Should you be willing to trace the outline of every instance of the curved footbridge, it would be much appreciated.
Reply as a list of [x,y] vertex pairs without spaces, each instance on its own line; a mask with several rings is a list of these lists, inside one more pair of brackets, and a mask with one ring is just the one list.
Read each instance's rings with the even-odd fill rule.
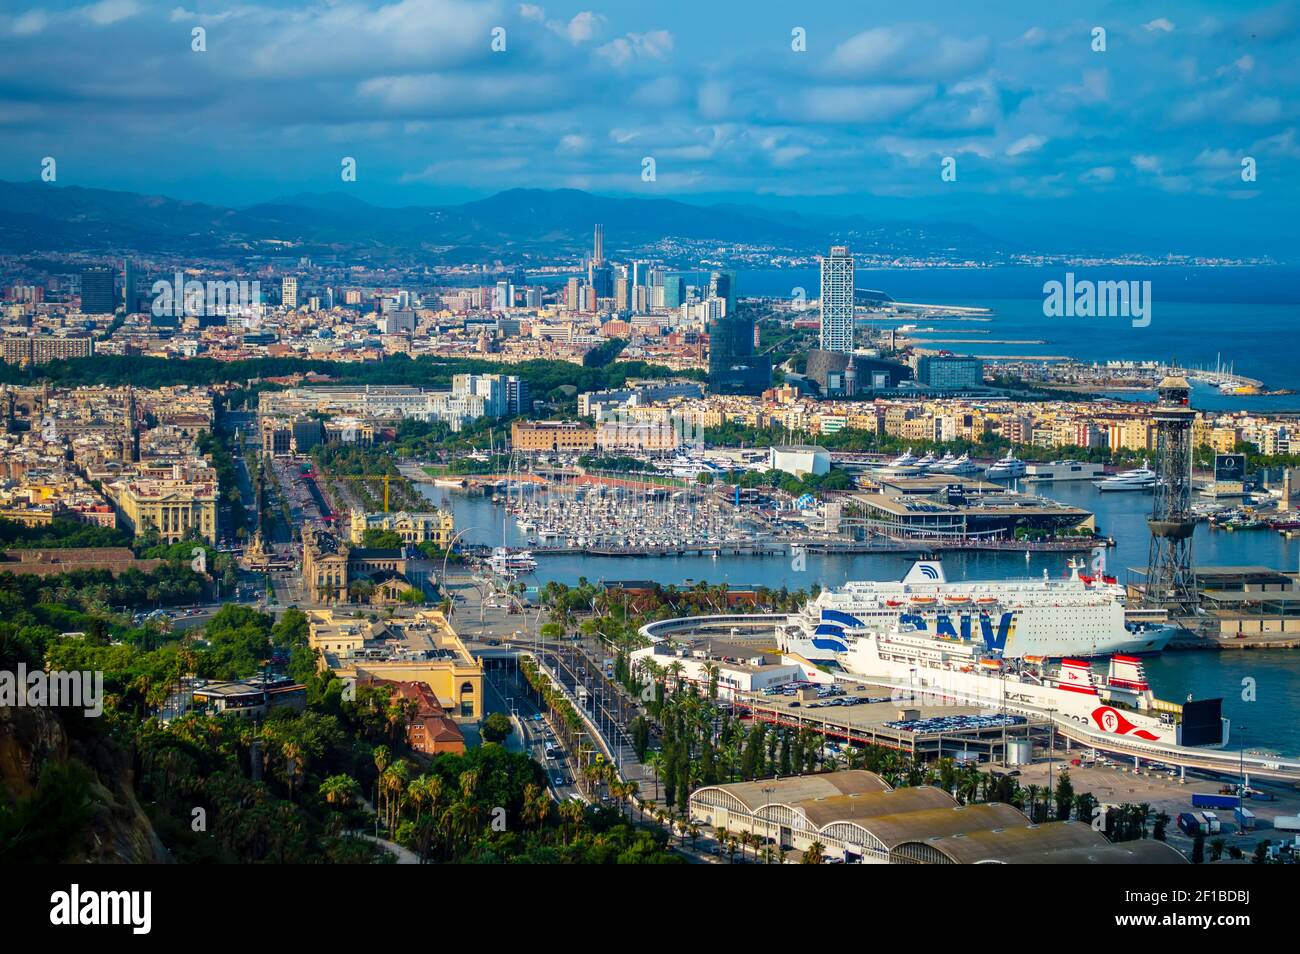
[[[1057,712],[1017,703],[998,706],[1009,713],[1020,715],[1045,728],[1051,724],[1066,742],[1067,750],[1076,746],[1120,758],[1133,759],[1136,767],[1145,762],[1235,777],[1244,773],[1246,777],[1287,784],[1300,784],[1300,759],[1240,752],[1226,748],[1193,747],[1149,742],[1135,738],[1097,731]],[[681,617],[652,622],[640,628],[641,635],[655,643],[674,637],[683,638],[710,636],[744,639],[774,638],[778,628],[789,620],[788,614],[726,614]],[[800,663],[810,677],[908,692],[913,690],[881,679],[828,673],[798,655],[786,655],[785,660]],[[792,715],[802,727],[844,737],[844,732],[833,719],[823,719],[805,710]],[[964,699],[944,689],[927,687],[922,691],[933,697],[946,697],[955,704],[988,707],[988,700]],[[737,701],[761,705],[762,696]]]

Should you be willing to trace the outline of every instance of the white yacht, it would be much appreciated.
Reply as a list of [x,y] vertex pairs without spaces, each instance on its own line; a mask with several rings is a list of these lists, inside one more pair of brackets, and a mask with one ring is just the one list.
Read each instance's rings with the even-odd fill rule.
[[980,473],[984,469],[971,460],[968,453],[964,453],[960,457],[941,467],[942,473],[958,476],[968,476]]
[[918,476],[924,472],[921,461],[909,450],[891,462],[876,469],[876,473],[882,476],[895,477]]
[[1094,486],[1099,490],[1104,492],[1125,491],[1149,491],[1155,488],[1157,481],[1157,474],[1148,468],[1145,460],[1141,468],[1119,473],[1102,480],[1094,482]]
[[987,468],[986,476],[989,480],[1018,479],[1026,474],[1026,464],[1015,456],[1013,452],[1009,451],[1006,455]]

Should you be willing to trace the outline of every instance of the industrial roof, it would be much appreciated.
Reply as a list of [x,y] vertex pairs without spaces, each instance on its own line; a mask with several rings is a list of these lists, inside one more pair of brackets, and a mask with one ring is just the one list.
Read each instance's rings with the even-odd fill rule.
[[839,822],[851,822],[859,824],[875,833],[875,825],[881,818],[895,818],[905,814],[927,814],[929,810],[946,811],[955,806],[954,798],[939,789],[931,786],[922,786],[859,794],[834,796],[801,802],[792,807],[804,814],[810,822],[820,828]]
[[1188,861],[1178,850],[1164,842],[1152,840],[1141,840],[1132,842],[1110,843],[1087,848],[1072,848],[1053,851],[1023,859],[1021,863],[1062,864],[1184,864]]
[[864,823],[865,827],[889,849],[906,842],[987,831],[999,828],[1024,827],[1027,822],[1026,816],[1011,805],[1003,803],[986,803],[958,806],[948,797],[948,806],[918,810],[906,810],[897,814],[879,816]]
[[1022,814],[1019,825],[954,834],[949,836],[913,838],[911,842],[926,846],[940,852],[956,864],[988,863],[1027,863],[1041,858],[1046,853],[1075,849],[1096,850],[1109,845],[1104,836],[1087,825],[1076,822],[1054,822],[1042,825],[1030,825]]
[[717,787],[736,797],[753,813],[765,805],[779,803],[790,805],[819,798],[889,791],[890,785],[873,773],[857,770],[847,770],[830,773],[734,783]]

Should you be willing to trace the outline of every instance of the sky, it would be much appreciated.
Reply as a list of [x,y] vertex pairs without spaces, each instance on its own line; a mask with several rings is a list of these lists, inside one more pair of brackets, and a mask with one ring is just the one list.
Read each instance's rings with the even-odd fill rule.
[[[383,206],[459,202],[511,188],[576,188],[609,195],[670,197],[698,203],[739,202],[809,213],[857,213],[882,220],[961,221],[1019,237],[1126,233],[1182,250],[1258,255],[1300,243],[1293,225],[1300,208],[1300,4],[1159,2],[1085,3],[1000,2],[824,3],[712,0],[556,4],[463,0],[251,0],[229,3],[104,0],[94,3],[6,1],[0,9],[0,179],[37,180],[44,157],[56,159],[57,184],[129,190],[238,207],[289,194],[343,192]],[[345,156],[356,161],[355,182],[339,176]],[[942,176],[944,159],[955,161],[955,178]],[[1242,180],[1246,159],[1253,160],[1254,181]]]

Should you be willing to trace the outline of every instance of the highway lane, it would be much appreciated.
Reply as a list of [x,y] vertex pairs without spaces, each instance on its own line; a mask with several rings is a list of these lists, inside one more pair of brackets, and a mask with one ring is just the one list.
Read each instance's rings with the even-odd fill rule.
[[[531,690],[522,679],[503,666],[486,669],[485,677],[486,697],[492,701],[488,711],[517,712],[524,734],[519,750],[524,751],[546,771],[548,786],[553,797],[560,802],[581,794],[576,785],[578,771],[573,753],[565,751],[563,760],[546,758],[546,743],[559,744],[554,730],[545,719],[544,714],[531,698]],[[556,775],[563,779],[557,785]]]

